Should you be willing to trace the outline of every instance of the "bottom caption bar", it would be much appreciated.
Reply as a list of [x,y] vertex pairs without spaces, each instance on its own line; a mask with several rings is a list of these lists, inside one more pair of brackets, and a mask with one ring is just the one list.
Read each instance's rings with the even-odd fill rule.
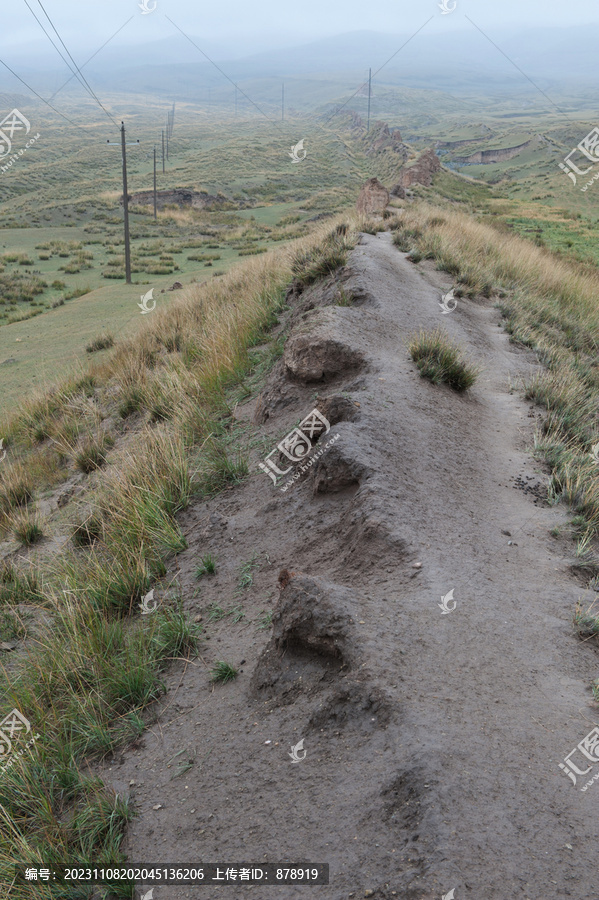
[[205,884],[284,884],[329,885],[329,864],[244,864],[212,863],[187,865],[177,864],[136,865],[96,867],[83,867],[59,866],[47,867],[17,866],[15,873],[18,883],[31,882],[74,884],[111,883],[176,884],[200,885]]

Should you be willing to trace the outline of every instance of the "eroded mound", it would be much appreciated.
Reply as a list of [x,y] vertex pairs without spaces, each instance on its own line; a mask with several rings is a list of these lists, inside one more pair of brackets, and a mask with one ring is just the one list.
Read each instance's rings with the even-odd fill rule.
[[251,679],[251,691],[256,695],[292,699],[296,694],[318,690],[342,671],[347,672],[355,666],[358,658],[355,633],[356,603],[348,590],[320,579],[291,573],[284,569],[280,576],[281,591],[272,622],[273,628],[272,636],[257,664]]
[[285,347],[284,358],[285,371],[288,378],[303,384],[330,381],[341,376],[360,371],[365,367],[366,361],[362,352],[356,348],[358,341],[352,340],[353,310],[336,307],[313,310],[303,315],[301,326],[297,327],[289,338]]

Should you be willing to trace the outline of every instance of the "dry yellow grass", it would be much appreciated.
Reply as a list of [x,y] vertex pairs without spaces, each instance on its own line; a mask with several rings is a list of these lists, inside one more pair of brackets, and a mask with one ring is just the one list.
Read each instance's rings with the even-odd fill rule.
[[493,227],[459,211],[418,203],[406,208],[397,223],[395,241],[404,250],[414,247],[424,256],[435,260],[439,268],[452,274],[468,295],[495,296],[506,320],[506,326],[515,339],[535,349],[549,370],[527,386],[527,395],[549,411],[543,432],[537,436],[536,445],[553,467],[553,497],[569,502],[581,516],[580,526],[591,533],[599,533],[599,467],[593,465],[589,455],[591,448],[599,439],[599,270],[562,258],[515,235]]

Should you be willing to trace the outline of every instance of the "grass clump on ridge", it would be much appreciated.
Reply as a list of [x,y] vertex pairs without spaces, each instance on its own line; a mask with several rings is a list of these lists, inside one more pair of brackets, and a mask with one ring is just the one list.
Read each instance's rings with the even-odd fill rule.
[[315,246],[297,253],[292,262],[292,273],[301,285],[307,286],[335,271],[346,263],[349,252],[355,244],[355,239],[351,234],[347,224],[341,223],[329,233],[323,241]]
[[434,384],[445,383],[458,392],[463,392],[471,387],[476,381],[478,371],[463,358],[460,350],[450,342],[446,334],[439,328],[433,331],[421,331],[415,335],[409,345],[409,350],[412,358],[416,363],[422,377],[426,377]]

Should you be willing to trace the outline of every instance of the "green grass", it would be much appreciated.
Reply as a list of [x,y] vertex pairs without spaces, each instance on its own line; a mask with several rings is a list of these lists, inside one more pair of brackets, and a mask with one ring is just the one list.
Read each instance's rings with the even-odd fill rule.
[[272,612],[266,612],[258,619],[257,626],[259,630],[264,630],[269,629],[272,625]]
[[26,603],[38,603],[44,596],[35,570],[19,569],[12,563],[5,560],[0,565],[0,602],[13,604]]
[[201,558],[201,561],[196,568],[195,575],[198,579],[205,575],[209,574],[213,575],[216,571],[216,561],[211,554],[207,554]]
[[238,674],[238,670],[230,664],[224,661],[217,661],[211,671],[211,680],[216,683],[226,683],[236,678]]
[[322,243],[311,249],[297,253],[292,263],[292,271],[299,284],[306,286],[334,272],[346,263],[349,252],[355,244],[355,237],[350,237],[348,225],[339,224],[327,237]]
[[14,538],[26,546],[30,546],[41,540],[44,536],[43,529],[37,518],[26,513],[21,513],[14,517],[12,521]]
[[114,344],[114,339],[113,335],[108,333],[97,337],[86,346],[86,353],[94,353],[102,350],[111,348]]
[[106,433],[103,432],[96,435],[90,435],[83,442],[81,446],[74,455],[75,463],[78,469],[83,473],[87,474],[101,467],[106,461],[108,451],[114,444],[114,438]]
[[251,559],[242,564],[240,568],[237,586],[239,590],[245,590],[253,586],[254,572],[261,565],[257,554],[254,554]]
[[432,331],[421,330],[410,342],[409,351],[412,358],[416,363],[421,375],[429,380],[434,384],[445,384],[459,392],[463,392],[469,389],[476,381],[478,374],[477,369],[465,360],[460,349],[452,344],[443,330],[439,328]]

